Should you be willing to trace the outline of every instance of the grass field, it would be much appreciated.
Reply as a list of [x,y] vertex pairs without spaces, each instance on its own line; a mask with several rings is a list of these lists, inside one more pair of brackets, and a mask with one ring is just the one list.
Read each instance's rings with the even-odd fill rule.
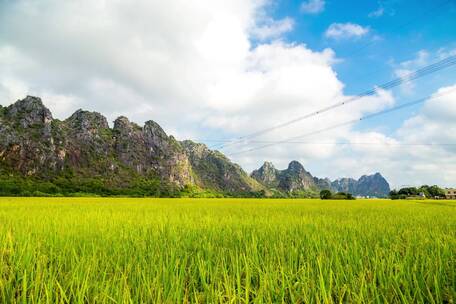
[[215,303],[221,302],[240,303],[254,302],[263,303],[340,303],[393,303],[398,302],[456,303],[456,201],[399,201],[377,200],[337,201],[303,200],[200,199],[34,198],[0,198],[0,302],[49,303],[180,303],[184,302]]

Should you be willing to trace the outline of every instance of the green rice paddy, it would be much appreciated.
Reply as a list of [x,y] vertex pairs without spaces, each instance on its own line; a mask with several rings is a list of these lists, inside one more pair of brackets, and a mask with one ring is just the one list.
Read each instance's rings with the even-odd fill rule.
[[144,199],[122,198],[0,198],[0,303],[308,303],[456,303],[456,201],[411,201],[365,200],[347,201],[240,199]]

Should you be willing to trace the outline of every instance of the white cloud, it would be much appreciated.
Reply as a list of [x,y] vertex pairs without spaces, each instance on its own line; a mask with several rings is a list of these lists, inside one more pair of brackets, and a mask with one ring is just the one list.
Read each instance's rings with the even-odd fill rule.
[[348,140],[355,145],[340,148],[338,162],[328,162],[328,166],[332,166],[334,176],[348,174],[358,175],[375,167],[384,174],[395,188],[407,185],[437,184],[441,186],[454,187],[456,183],[456,83],[455,85],[439,89],[424,105],[417,113],[405,121],[399,129],[389,136],[376,132],[350,132]]
[[427,143],[444,142],[445,143],[451,142],[456,143],[456,84],[452,86],[439,89],[425,104],[418,115],[416,115],[404,122],[404,124],[398,132],[401,137],[413,140],[420,140]]
[[395,67],[394,72],[395,76],[401,78],[406,82],[401,85],[401,89],[404,94],[411,95],[414,91],[416,85],[412,82],[407,82],[409,79],[409,75],[416,70],[428,64],[430,55],[426,50],[420,50],[416,55],[414,59],[406,61],[400,63]]
[[[81,0],[77,1],[31,0],[0,2],[0,104],[6,105],[28,94],[42,96],[57,118],[64,118],[80,107],[105,113],[110,121],[122,114],[139,123],[152,119],[160,123],[166,130],[174,132],[182,139],[188,137],[221,139],[240,136],[263,129],[333,104],[350,97],[343,94],[344,85],[338,78],[332,66],[337,61],[333,50],[314,51],[304,44],[284,42],[283,35],[292,29],[292,19],[275,20],[266,14],[269,0],[198,0],[192,1],[174,0],[165,2],[156,0],[108,1]],[[417,169],[403,168],[400,172],[394,167],[409,156],[398,153],[394,154],[380,145],[378,149],[357,147],[355,153],[350,146],[293,144],[274,146],[270,148],[236,156],[235,160],[249,170],[259,166],[263,160],[270,160],[283,167],[292,159],[300,159],[313,173],[323,176],[358,175],[380,171],[395,182],[408,177],[410,182],[417,181],[416,172],[422,172],[429,161],[417,159]],[[264,135],[256,139],[267,141],[284,139],[346,121],[389,107],[395,102],[391,92],[378,90],[377,94],[338,109]],[[302,140],[333,142],[341,140],[394,141],[378,132],[358,132],[351,126],[346,126]],[[367,29],[360,30],[355,26],[353,37],[365,35]],[[224,152],[240,151],[246,147],[234,146]],[[47,35],[34,35],[36,28]],[[442,160],[453,160],[448,155],[442,154]],[[427,178],[438,178],[435,173]],[[406,64],[398,67],[411,68]]]
[[309,1],[304,1],[301,5],[300,9],[302,13],[313,14],[317,14],[323,12],[325,8],[325,1],[323,0],[307,0]]
[[456,48],[452,48],[444,47],[445,48],[440,48],[437,52],[437,59],[438,57],[441,61],[442,60],[447,57],[456,55]]
[[377,10],[373,11],[367,15],[369,16],[367,17],[373,18],[377,18],[383,16],[385,12],[385,9],[383,7],[379,7]]
[[285,33],[292,31],[294,26],[294,20],[288,17],[280,20],[267,19],[262,25],[257,27],[252,30],[252,34],[260,40],[274,39],[281,36]]
[[332,23],[325,32],[325,36],[328,38],[338,39],[353,38],[358,38],[364,36],[369,33],[369,27],[364,27],[360,25],[352,23]]
[[394,8],[396,3],[397,4],[395,0],[391,1],[387,0],[379,0],[378,3],[378,8],[375,10],[371,11],[368,15],[369,18],[379,18],[383,16],[394,16],[396,13],[395,8]]

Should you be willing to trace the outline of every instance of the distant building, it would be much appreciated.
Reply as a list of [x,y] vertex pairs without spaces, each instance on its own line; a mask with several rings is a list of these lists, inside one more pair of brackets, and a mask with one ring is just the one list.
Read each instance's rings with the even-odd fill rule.
[[446,199],[456,199],[456,190],[455,188],[451,188],[449,189],[445,189],[445,195]]

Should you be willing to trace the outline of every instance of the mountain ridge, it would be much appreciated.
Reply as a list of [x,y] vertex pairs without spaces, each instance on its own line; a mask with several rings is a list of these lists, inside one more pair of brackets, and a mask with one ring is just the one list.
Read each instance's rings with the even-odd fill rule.
[[[35,181],[50,183],[61,189],[75,184],[80,191],[103,191],[110,188],[106,193],[127,193],[115,189],[141,189],[140,193],[151,195],[155,193],[171,193],[163,188],[178,189],[196,189],[228,194],[269,196],[274,189],[287,193],[292,193],[303,190],[317,191],[324,188],[328,181],[316,179],[297,161],[291,162],[287,170],[278,170],[270,163],[263,169],[269,172],[258,174],[249,174],[219,151],[210,150],[206,145],[187,140],[179,141],[164,131],[159,124],[149,119],[142,127],[124,116],[117,117],[111,129],[106,118],[101,114],[80,109],[64,120],[55,119],[39,97],[28,96],[6,107],[0,107],[0,175],[8,183],[8,177],[29,178]],[[369,178],[366,182],[371,187],[376,187],[376,183],[369,184]]]
[[330,190],[334,192],[343,192],[350,193],[356,196],[371,197],[387,197],[390,191],[390,186],[384,177],[378,172],[374,174],[361,176],[358,180],[351,178],[340,178],[333,181],[327,178],[320,178],[312,176],[299,162],[295,161],[290,162],[287,169],[281,170],[276,169],[271,162],[267,161],[258,169],[251,172],[251,177],[255,179],[260,183],[269,188],[276,188],[280,191],[292,194],[294,192],[305,191],[316,192],[322,190]]

